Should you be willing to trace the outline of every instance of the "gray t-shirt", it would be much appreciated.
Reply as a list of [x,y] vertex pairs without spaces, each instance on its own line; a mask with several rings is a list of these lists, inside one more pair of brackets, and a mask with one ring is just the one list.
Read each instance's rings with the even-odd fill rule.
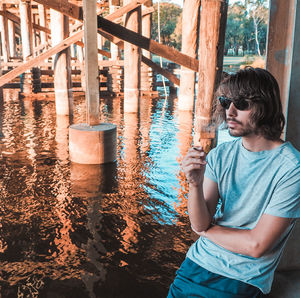
[[274,272],[278,264],[283,248],[296,220],[300,215],[300,153],[288,141],[275,149],[257,152],[252,152],[245,149],[242,144],[241,137],[231,142],[224,143],[210,151],[207,157],[205,176],[218,184],[220,199],[214,219],[217,225],[234,228],[251,229],[255,227],[262,214],[266,213],[274,216],[290,218],[295,218],[293,222],[270,250],[260,258],[256,258],[235,253],[225,249],[206,238],[201,237],[192,245],[187,254],[188,258],[208,270],[215,273],[251,284],[261,289],[265,294],[270,291],[273,279]]

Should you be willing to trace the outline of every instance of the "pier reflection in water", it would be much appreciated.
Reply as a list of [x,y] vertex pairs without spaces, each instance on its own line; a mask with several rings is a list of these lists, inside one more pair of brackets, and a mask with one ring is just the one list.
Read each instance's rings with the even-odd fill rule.
[[[192,236],[186,212],[187,185],[180,170],[180,161],[192,142],[192,114],[177,111],[176,98],[160,99],[143,98],[139,114],[123,114],[122,100],[116,98],[103,100],[100,105],[102,121],[114,123],[118,126],[118,159],[116,163],[96,166],[71,163],[68,158],[68,118],[56,117],[54,100],[32,101],[20,99],[14,90],[5,90],[0,105],[0,185],[1,189],[0,208],[0,297],[99,297],[103,298],[118,297],[165,297],[176,270],[184,258],[186,252],[192,241]],[[74,123],[85,122],[85,103],[83,98],[76,98],[74,105]]]

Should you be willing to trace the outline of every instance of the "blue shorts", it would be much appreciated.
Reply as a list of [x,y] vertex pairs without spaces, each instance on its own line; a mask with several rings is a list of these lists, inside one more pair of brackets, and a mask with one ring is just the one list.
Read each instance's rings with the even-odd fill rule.
[[192,261],[187,257],[175,274],[176,276],[173,283],[171,284],[167,298],[186,298],[191,297],[214,298],[256,298],[264,296],[260,289],[249,284],[233,279],[228,278],[211,272],[203,268]]

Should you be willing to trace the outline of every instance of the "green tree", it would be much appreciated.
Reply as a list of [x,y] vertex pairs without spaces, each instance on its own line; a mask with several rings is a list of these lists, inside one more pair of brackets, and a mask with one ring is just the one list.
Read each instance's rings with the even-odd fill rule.
[[256,51],[259,56],[261,56],[262,48],[265,48],[266,42],[265,43],[267,30],[268,14],[267,1],[265,0],[245,0],[245,4],[247,8],[248,15],[252,22],[253,26],[255,43],[256,45]]
[[252,52],[261,56],[266,47],[267,26],[268,16],[267,0],[242,0],[229,6],[228,12],[226,32],[225,43],[225,54],[227,54],[229,48],[235,55],[238,53],[238,49],[241,47],[248,52]]
[[[181,28],[176,27],[178,23],[181,23],[181,19],[182,9],[177,5],[165,2],[162,3],[160,3],[160,31],[161,43],[170,46],[180,49],[181,45],[181,38],[177,35],[181,34]],[[157,2],[154,6],[155,12],[153,12],[152,22],[151,35],[152,39],[158,41],[158,5]]]
[[244,43],[244,30],[245,28],[244,23],[246,10],[245,12],[245,6],[241,4],[237,4],[229,6],[228,11],[226,31],[225,44],[225,54],[228,54],[229,50],[234,54],[237,55],[239,47],[243,47]]

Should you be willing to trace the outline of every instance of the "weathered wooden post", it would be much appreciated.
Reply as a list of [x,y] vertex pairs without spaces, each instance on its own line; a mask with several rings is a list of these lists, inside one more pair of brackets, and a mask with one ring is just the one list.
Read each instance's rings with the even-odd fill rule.
[[[72,84],[71,79],[70,56],[70,52],[69,48],[68,48],[56,54],[53,58],[54,78],[55,99],[56,107],[56,111],[57,115],[68,115],[72,116],[73,112],[73,107]],[[69,18],[56,10],[50,9],[51,23],[51,38],[52,46],[54,46],[69,36]]]
[[[47,26],[46,17],[46,9],[44,5],[40,4],[38,5],[39,19],[40,25],[46,28]],[[45,44],[47,41],[47,35],[44,31],[40,31],[41,44]]]
[[[200,10],[200,0],[185,0],[184,2],[182,18],[182,47],[181,52],[194,58],[196,58],[197,43],[198,35],[198,22]],[[178,99],[178,109],[183,110],[192,111],[194,107],[195,91],[195,72],[192,70],[182,66],[180,73],[180,85]]]
[[[108,90],[114,94],[117,94],[123,91],[122,85],[124,74],[123,68],[119,65],[114,64],[116,65],[111,65],[109,69],[108,78],[107,85],[108,83]],[[110,60],[113,61],[120,60],[121,56],[120,50],[118,46],[112,42],[110,42],[110,50],[111,56]],[[109,3],[109,8],[110,14],[116,11],[120,5],[120,0],[110,0]],[[102,39],[104,37],[100,35]]]
[[99,123],[99,72],[97,60],[98,56],[97,33],[97,25],[96,0],[83,0],[84,22],[84,33],[85,63],[86,97],[87,123],[71,125],[69,131],[69,146],[70,158],[72,162],[84,164],[101,164],[116,161],[116,145],[117,140],[116,135],[116,126],[112,124]]
[[[140,48],[127,42],[124,42],[124,112],[138,112],[139,105],[140,91],[140,80],[141,54]],[[141,33],[141,8],[140,6],[125,15],[125,24],[126,28],[136,32]],[[124,5],[129,4],[132,0],[124,0]]]
[[22,48],[23,56],[23,60],[26,61],[33,53],[32,30],[31,8],[31,4],[30,0],[20,0],[19,4],[21,27]]
[[[299,16],[300,10],[300,2],[295,0],[290,1],[270,0],[269,28],[266,65],[267,70],[271,72],[277,80],[279,84],[284,113],[286,117],[286,125],[285,132],[283,137],[287,140],[292,142],[295,147],[300,151],[300,121],[299,117],[300,111],[299,91],[300,81],[300,20]],[[299,276],[300,266],[299,252],[300,250],[299,236],[300,230],[300,224],[298,221],[289,239],[279,265],[273,286],[272,295],[276,294],[276,297],[288,297],[295,292],[288,292],[289,288],[287,284],[295,285],[300,282],[295,276]],[[289,271],[295,273],[289,275]]]
[[[31,6],[31,1],[29,0],[20,0],[19,3],[20,18],[22,46],[23,61],[27,61],[33,54],[33,48],[32,29]],[[24,74],[23,83],[23,93],[28,94],[32,93],[32,77],[31,70],[26,70]]]
[[200,30],[199,53],[199,63],[198,86],[197,98],[196,105],[194,144],[200,144],[207,151],[210,149],[212,141],[215,136],[215,129],[210,126],[211,122],[212,109],[215,87],[220,80],[222,68],[222,59],[218,59],[219,55],[223,55],[225,31],[228,5],[227,1],[221,0],[201,0]]
[[[8,62],[9,58],[9,49],[8,42],[9,36],[8,38],[7,22],[7,18],[1,15],[0,16],[0,30],[1,36],[2,48],[3,62],[6,63]],[[5,12],[6,8],[6,5],[1,3],[0,6],[0,10],[1,10]],[[2,68],[7,70],[7,66],[6,66]]]
[[[115,61],[115,60],[119,59],[120,56],[118,46],[111,42],[110,45],[110,50],[111,56],[110,60]],[[109,12],[110,14],[116,11],[120,5],[120,0],[109,0]]]
[[8,20],[8,31],[9,45],[9,49],[10,57],[15,57],[16,55],[16,50],[15,33],[15,24],[10,20]]
[[[151,31],[152,15],[152,11],[149,11],[149,8],[152,7],[152,0],[149,0],[142,5],[142,35],[148,38],[151,38]],[[153,90],[153,78],[152,69],[143,63],[141,65],[141,79],[140,90],[144,92],[148,92],[152,90]],[[142,54],[149,59],[151,59],[151,52],[148,51],[143,49]]]

